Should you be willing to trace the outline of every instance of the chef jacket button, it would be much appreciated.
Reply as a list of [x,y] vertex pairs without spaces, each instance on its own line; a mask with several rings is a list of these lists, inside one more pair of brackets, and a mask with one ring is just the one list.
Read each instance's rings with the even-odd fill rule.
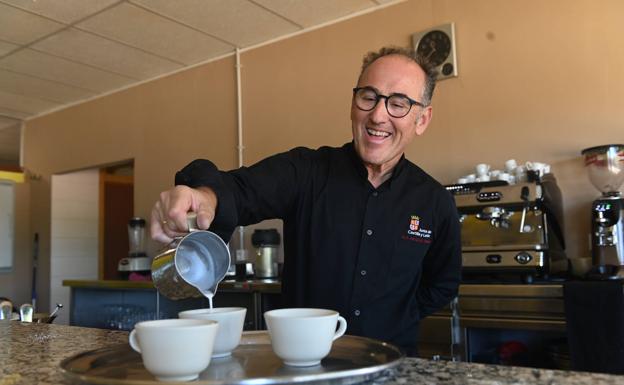
[[359,316],[361,314],[360,310],[356,309],[354,312],[355,317],[356,316]]
[[371,229],[367,229],[369,230],[366,230],[366,234],[370,236],[371,234],[372,236],[373,232]]
[[360,274],[363,276],[365,276],[367,273],[367,271],[365,270],[361,270]]
[[376,191],[375,191],[372,193],[373,197],[377,197],[378,196],[378,192]]

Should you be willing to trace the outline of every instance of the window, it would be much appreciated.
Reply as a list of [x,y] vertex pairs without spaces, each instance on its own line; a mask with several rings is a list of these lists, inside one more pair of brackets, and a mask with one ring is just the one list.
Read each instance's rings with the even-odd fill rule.
[[0,181],[0,271],[8,271],[12,270],[14,249],[14,225],[15,221],[14,216],[15,201],[14,194],[14,185],[12,182]]

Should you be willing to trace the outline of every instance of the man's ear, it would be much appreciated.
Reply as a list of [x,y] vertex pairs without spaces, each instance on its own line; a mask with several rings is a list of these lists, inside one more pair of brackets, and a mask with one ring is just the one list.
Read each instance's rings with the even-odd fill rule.
[[430,122],[432,117],[432,106],[427,106],[417,115],[415,124],[416,134],[420,136],[424,133]]

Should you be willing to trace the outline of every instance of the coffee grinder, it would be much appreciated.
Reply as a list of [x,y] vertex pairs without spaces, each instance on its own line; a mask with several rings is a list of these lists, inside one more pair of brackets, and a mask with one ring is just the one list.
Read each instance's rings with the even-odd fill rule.
[[145,251],[145,219],[138,217],[133,217],[128,224],[128,232],[129,248],[128,257],[121,259],[118,264],[118,271],[122,278],[130,280],[149,280],[151,275],[151,259]]
[[618,189],[624,181],[624,144],[611,144],[587,148],[582,151],[590,181],[603,195],[592,202],[592,209],[591,240],[593,269],[587,274],[589,279],[624,279],[624,198]]

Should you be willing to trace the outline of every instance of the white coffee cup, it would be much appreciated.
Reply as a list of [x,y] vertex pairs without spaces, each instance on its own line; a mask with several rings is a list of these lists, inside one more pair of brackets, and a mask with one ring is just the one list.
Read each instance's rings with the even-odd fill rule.
[[477,176],[481,176],[488,175],[488,173],[490,169],[490,165],[486,164],[477,164],[475,168],[477,175]]
[[246,308],[238,307],[225,307],[221,308],[208,308],[183,311],[178,314],[179,318],[184,319],[197,319],[218,321],[219,325],[219,329],[216,336],[212,357],[217,358],[229,356],[232,352],[239,344],[241,339],[246,313]]
[[129,342],[132,348],[141,354],[145,368],[160,381],[190,381],[196,379],[202,371],[206,369],[210,363],[214,343],[218,328],[218,323],[210,320],[182,319],[164,319],[162,320],[146,321],[137,323],[129,336]]
[[465,176],[466,179],[468,183],[471,183],[476,181],[476,175],[474,174],[469,174]]
[[545,172],[546,167],[548,166],[548,170],[550,168],[547,164],[540,162],[532,162],[528,161],[525,166],[527,170],[531,170],[537,172],[539,176],[543,176]]
[[[321,360],[329,354],[333,341],[344,335],[347,327],[347,321],[334,310],[304,308],[289,308],[268,311],[263,314],[271,340],[273,350],[277,356],[281,358],[286,365],[297,366],[311,366],[319,364]],[[339,328],[335,330],[338,322]]]
[[517,163],[515,159],[510,159],[505,162],[505,168],[508,173],[510,173],[514,171],[517,166]]

